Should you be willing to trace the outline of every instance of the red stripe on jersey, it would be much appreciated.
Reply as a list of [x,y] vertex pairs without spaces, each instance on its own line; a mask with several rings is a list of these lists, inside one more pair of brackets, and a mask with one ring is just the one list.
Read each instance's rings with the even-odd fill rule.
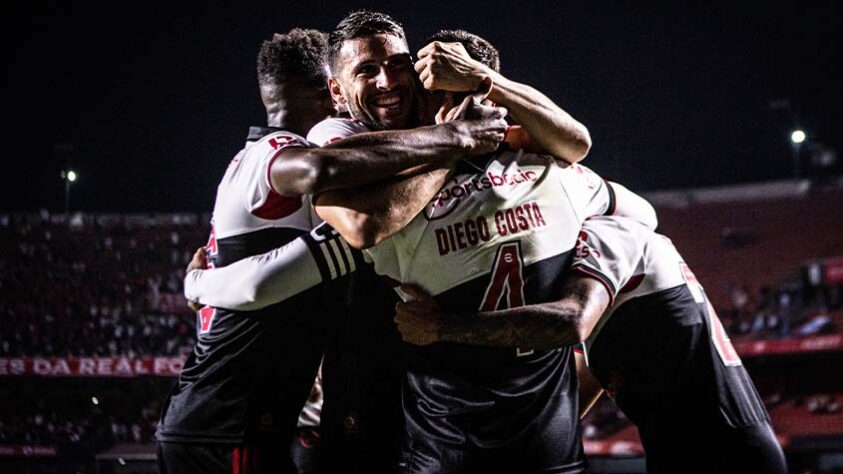
[[284,218],[297,211],[302,207],[302,200],[300,196],[283,196],[272,187],[272,182],[270,178],[272,166],[274,162],[286,149],[302,147],[301,145],[287,145],[280,148],[270,160],[267,167],[267,179],[270,190],[263,204],[252,211],[253,215],[262,219],[273,220]]
[[636,289],[643,281],[645,277],[645,274],[638,274],[640,275],[635,275],[631,277],[628,281],[621,289],[618,293],[627,293],[632,291]]

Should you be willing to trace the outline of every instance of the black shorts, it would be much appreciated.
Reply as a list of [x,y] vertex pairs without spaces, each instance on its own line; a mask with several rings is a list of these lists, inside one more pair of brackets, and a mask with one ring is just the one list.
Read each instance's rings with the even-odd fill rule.
[[413,440],[408,442],[403,453],[399,473],[404,474],[443,474],[456,473],[477,474],[498,473],[505,474],[544,473],[565,474],[586,472],[586,462],[584,458],[570,463],[569,457],[559,455],[551,442],[519,443],[496,448],[458,447],[422,440]]
[[290,445],[286,443],[242,444],[201,444],[158,441],[157,454],[159,469],[162,474],[264,474],[269,473],[292,474],[296,472],[291,460]]
[[478,435],[477,430],[490,424],[490,417],[506,418],[512,425],[519,424],[516,415],[504,416],[505,410],[455,411],[434,416],[419,413],[428,405],[415,399],[405,391],[404,398],[406,429],[400,473],[411,474],[456,473],[585,473],[586,463],[582,445],[580,427],[573,408],[577,405],[576,392],[570,393],[560,389],[545,399],[536,400],[534,404],[542,406],[518,432],[498,435],[493,441]]

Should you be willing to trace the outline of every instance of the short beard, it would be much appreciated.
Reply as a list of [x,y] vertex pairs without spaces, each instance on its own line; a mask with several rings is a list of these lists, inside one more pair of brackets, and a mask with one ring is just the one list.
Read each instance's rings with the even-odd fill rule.
[[[395,128],[391,128],[382,123],[374,121],[371,116],[356,106],[351,106],[349,103],[348,108],[349,112],[352,118],[362,123],[371,131],[381,131],[392,130]],[[420,122],[418,110],[418,99],[414,99],[409,115],[409,123],[402,129],[409,129],[418,127]]]

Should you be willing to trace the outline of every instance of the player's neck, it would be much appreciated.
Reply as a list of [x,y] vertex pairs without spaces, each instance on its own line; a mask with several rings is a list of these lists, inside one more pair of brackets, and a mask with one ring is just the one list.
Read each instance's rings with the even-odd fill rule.
[[303,136],[305,136],[308,132],[320,120],[307,120],[295,119],[289,114],[269,114],[267,117],[267,126],[270,127],[277,128]]

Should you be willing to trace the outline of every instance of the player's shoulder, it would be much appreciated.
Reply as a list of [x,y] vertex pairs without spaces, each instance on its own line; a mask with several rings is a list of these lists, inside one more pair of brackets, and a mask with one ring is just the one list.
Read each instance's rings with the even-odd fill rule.
[[277,152],[288,147],[306,147],[311,146],[305,138],[295,133],[283,130],[278,130],[264,136],[259,140],[253,143],[247,150],[248,153],[262,155],[268,152]]
[[564,185],[568,186],[572,186],[576,188],[584,187],[587,189],[595,189],[606,185],[604,179],[591,169],[581,164],[575,163],[560,169],[560,176]]
[[359,133],[370,132],[369,128],[359,120],[348,118],[340,118],[332,117],[324,120],[316,124],[307,134],[307,140],[319,146],[323,146],[328,144]]

